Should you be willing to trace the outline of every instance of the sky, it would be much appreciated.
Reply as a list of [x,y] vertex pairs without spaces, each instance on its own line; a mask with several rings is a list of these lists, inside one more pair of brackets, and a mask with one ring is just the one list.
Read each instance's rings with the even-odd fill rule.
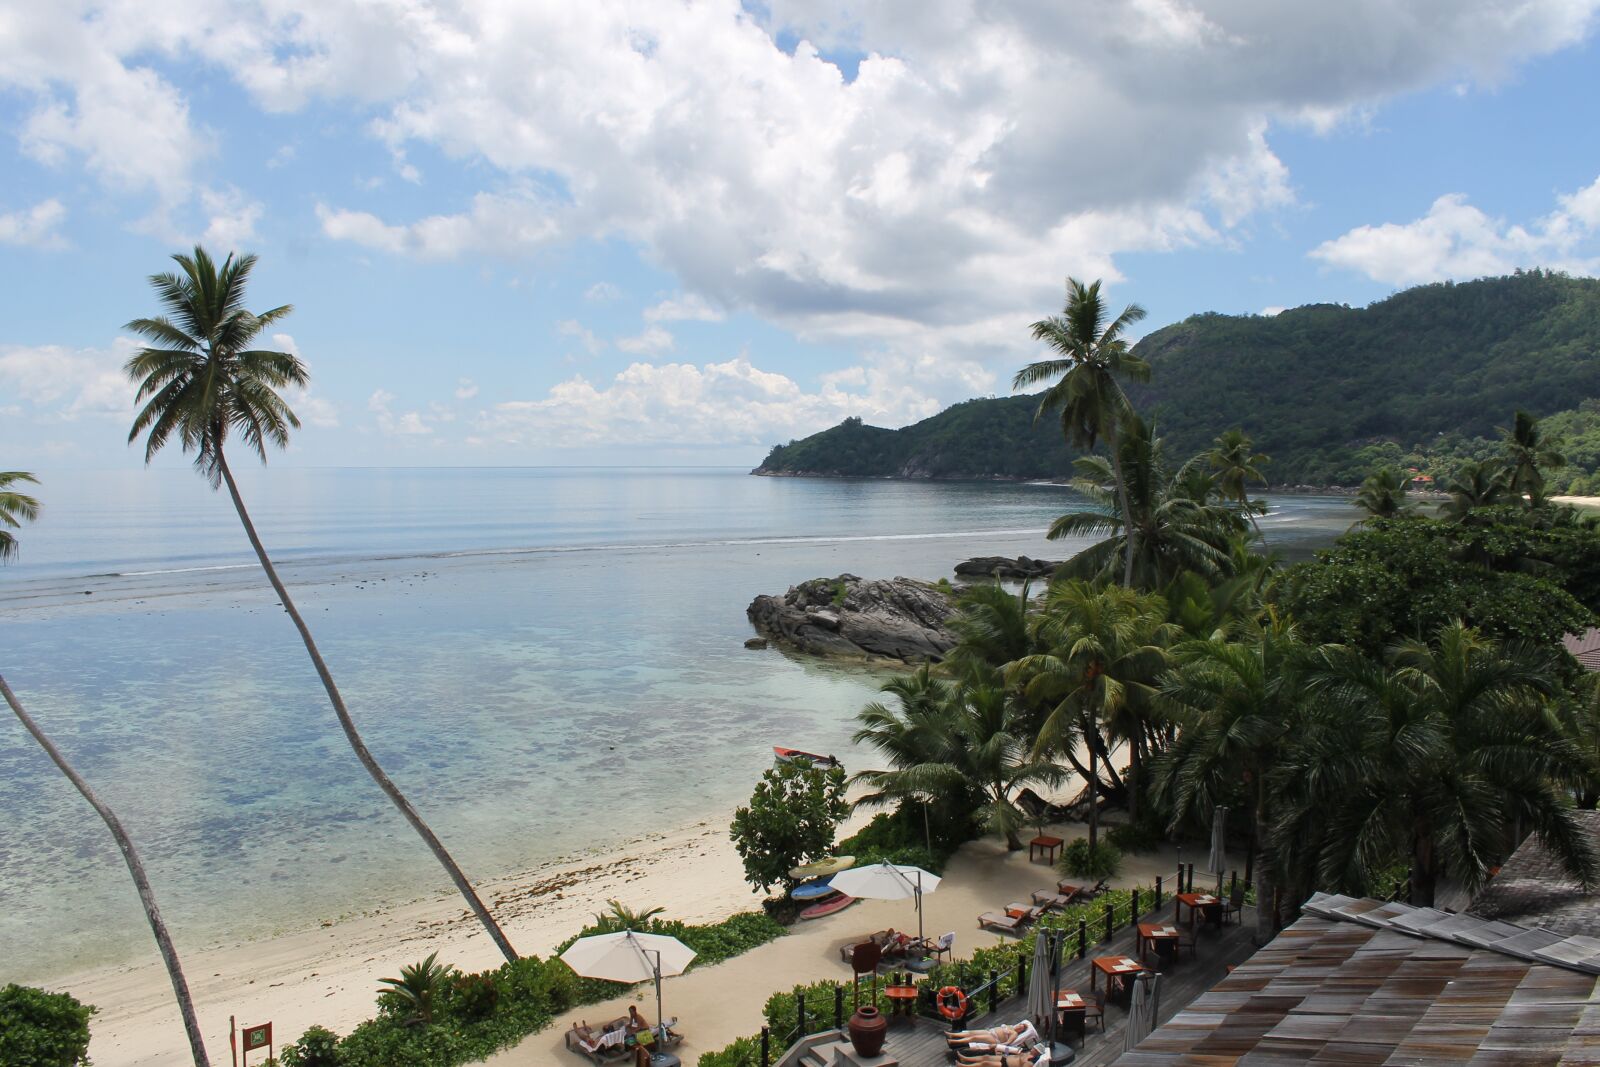
[[1015,369],[1041,354],[1028,325],[1060,309],[1065,278],[1103,279],[1113,304],[1142,303],[1147,331],[1205,310],[1257,315],[1316,301],[1363,305],[1409,285],[1541,266],[1587,275],[1600,270],[1600,135],[1589,111],[1600,94],[1597,0],[1351,0],[1335,5],[1256,0],[707,0],[362,0],[0,0],[0,469],[138,468],[144,452],[127,442],[135,391],[120,369],[138,345],[123,323],[159,311],[147,279],[192,245],[258,254],[249,306],[294,305],[267,342],[306,361],[312,383],[287,395],[303,424],[274,465],[756,464],[770,447],[852,417],[900,426],[973,396],[1007,393]]

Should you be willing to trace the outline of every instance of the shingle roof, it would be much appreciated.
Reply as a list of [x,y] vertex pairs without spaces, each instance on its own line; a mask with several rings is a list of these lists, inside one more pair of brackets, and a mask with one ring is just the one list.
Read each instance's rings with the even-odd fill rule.
[[1563,644],[1566,649],[1582,666],[1591,671],[1600,671],[1600,628],[1591,628],[1580,634],[1568,634],[1563,637]]
[[1304,915],[1213,988],[1115,1062],[1117,1067],[1276,1067],[1280,1064],[1375,1065],[1559,1065],[1600,1062],[1600,940],[1481,918],[1364,899],[1318,894],[1304,905]]
[[[1560,933],[1600,936],[1600,894],[1585,889],[1566,874],[1558,860],[1530,835],[1503,865],[1500,871],[1473,900],[1465,910],[1471,916],[1531,924]],[[1584,821],[1590,839],[1600,842],[1600,812],[1580,811],[1574,814]]]

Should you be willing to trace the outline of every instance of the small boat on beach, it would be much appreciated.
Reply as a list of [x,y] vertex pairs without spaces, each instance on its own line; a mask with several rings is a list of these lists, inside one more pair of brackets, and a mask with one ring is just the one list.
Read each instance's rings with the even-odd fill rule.
[[775,760],[779,763],[792,763],[798,760],[805,760],[815,767],[822,769],[842,768],[842,764],[835,757],[779,746],[773,746]]
[[821,879],[796,886],[790,892],[791,898],[797,901],[817,901],[835,894],[839,892],[831,887],[830,879]]
[[852,867],[855,862],[855,856],[833,856],[795,867],[789,871],[789,876],[798,881],[802,881],[815,878],[826,878]]
[[797,917],[802,920],[816,919],[842,910],[855,902],[856,898],[839,893],[830,898],[811,905],[801,910]]

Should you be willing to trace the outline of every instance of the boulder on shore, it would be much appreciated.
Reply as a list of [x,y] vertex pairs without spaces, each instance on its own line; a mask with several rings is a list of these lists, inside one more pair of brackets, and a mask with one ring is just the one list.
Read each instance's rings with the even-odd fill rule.
[[971,558],[955,565],[954,572],[960,577],[990,577],[1020,579],[1047,577],[1061,564],[1057,561],[1036,560],[1026,556],[1020,556],[1015,558],[992,556]]
[[938,662],[957,641],[948,624],[955,610],[951,596],[930,583],[899,577],[887,580],[864,580],[849,573],[833,579],[817,578],[792,587],[782,596],[758,595],[747,608],[747,616],[759,635],[778,645],[799,652],[821,656],[891,660],[907,663]]

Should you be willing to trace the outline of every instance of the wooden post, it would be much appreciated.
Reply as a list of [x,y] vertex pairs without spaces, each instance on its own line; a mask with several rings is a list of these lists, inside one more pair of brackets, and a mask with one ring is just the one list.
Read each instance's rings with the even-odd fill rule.
[[997,1012],[998,996],[998,973],[991,969],[989,973],[989,982],[988,1009],[991,1014]]
[[1106,941],[1111,940],[1114,935],[1114,924],[1115,920],[1114,907],[1111,903],[1107,903],[1105,908],[1106,932]]
[[1139,904],[1139,891],[1136,886],[1131,892],[1130,924],[1135,923],[1137,918],[1140,913]]
[[1155,882],[1155,893],[1154,910],[1158,912],[1161,906],[1162,899],[1163,883],[1162,876],[1157,875]]
[[1235,868],[1230,875],[1230,889],[1229,887],[1230,896],[1238,890],[1238,872]]
[[844,999],[842,986],[835,986],[835,1005],[834,1009],[835,1025],[835,1029],[842,1029],[844,1024],[843,1019],[843,1009]]
[[1087,943],[1087,924],[1086,919],[1080,918],[1078,926],[1078,958],[1081,960],[1086,957]]
[[807,1029],[804,994],[797,994],[796,997],[798,1024],[798,1035],[803,1038],[808,1033]]
[[1016,972],[1017,976],[1016,988],[1019,995],[1027,986],[1028,962],[1028,957],[1024,954],[1019,953]]
[[761,1067],[771,1067],[770,1062],[770,1027],[763,1025],[760,1037],[761,1059]]

